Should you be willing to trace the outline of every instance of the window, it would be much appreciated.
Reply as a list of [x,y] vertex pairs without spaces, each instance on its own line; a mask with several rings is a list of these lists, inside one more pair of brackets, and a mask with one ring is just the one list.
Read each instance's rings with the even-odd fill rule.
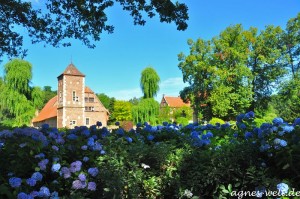
[[86,118],[86,125],[89,125],[90,123],[90,118]]
[[71,120],[70,123],[70,125],[76,125],[76,120]]
[[85,109],[85,111],[94,111],[94,107],[92,106],[86,106]]
[[85,97],[85,102],[88,102],[88,97]]
[[77,100],[76,99],[76,92],[74,91],[73,90],[72,95],[73,101]]
[[62,92],[60,90],[59,95],[59,102],[62,102]]
[[89,102],[94,102],[94,98],[89,98]]

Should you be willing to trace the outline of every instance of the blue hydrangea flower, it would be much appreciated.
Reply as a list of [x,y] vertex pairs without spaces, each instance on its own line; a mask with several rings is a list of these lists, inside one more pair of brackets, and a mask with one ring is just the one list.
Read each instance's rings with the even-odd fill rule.
[[89,174],[94,177],[97,176],[97,175],[99,172],[98,168],[94,167],[95,168],[89,168],[88,171]]
[[95,151],[100,151],[102,149],[102,145],[98,142],[95,142],[94,146],[91,148]]
[[58,192],[55,191],[51,193],[51,195],[50,199],[59,199]]
[[34,156],[36,158],[41,158],[41,159],[45,157],[45,154],[43,153],[41,153]]
[[21,192],[17,195],[17,199],[28,199],[29,197],[26,193],[22,192]]
[[277,188],[279,192],[280,195],[283,195],[288,193],[289,187],[286,183],[279,183],[277,186]]
[[92,137],[88,138],[87,145],[89,146],[93,146],[94,144],[94,139],[95,138]]
[[[33,191],[28,195],[33,198],[34,198],[39,196],[39,192],[37,191]],[[31,199],[31,198],[30,197],[30,199]]]
[[62,166],[58,163],[54,164],[53,163],[51,170],[53,172],[58,172],[61,167]]
[[251,112],[246,113],[244,117],[246,118],[244,119],[250,119],[255,117],[255,115],[253,111],[249,111]]
[[32,187],[36,185],[37,180],[33,178],[28,178],[26,181],[27,184]]
[[58,151],[59,149],[57,146],[53,145],[52,148],[54,151]]
[[133,139],[132,141],[132,138],[127,136],[126,139],[128,143],[132,143]]
[[242,122],[243,118],[244,120],[245,114],[241,114],[237,116],[236,121],[238,122]]
[[46,165],[48,164],[49,160],[48,159],[44,159],[42,160],[41,160],[38,164],[41,170],[46,170]]
[[70,168],[70,170],[73,174],[74,173],[81,170],[82,162],[80,161],[76,161],[72,163],[71,162]]
[[300,125],[300,118],[296,118],[294,121],[293,125],[296,126],[296,125]]
[[150,135],[147,136],[147,140],[152,141],[154,138],[154,136],[150,134]]
[[48,188],[44,186],[42,186],[39,191],[39,197],[49,197],[50,196],[50,192]]
[[136,124],[137,129],[138,128],[142,127],[142,124],[140,122]]
[[96,124],[99,128],[100,127],[102,126],[102,122],[98,121],[97,120]]
[[115,125],[118,126],[120,125],[120,122],[115,122]]
[[9,179],[9,183],[11,187],[15,188],[20,187],[22,180],[21,178],[13,177]]
[[264,144],[260,146],[260,151],[263,152],[268,150],[272,147],[268,144]]
[[78,190],[76,189],[81,189],[85,187],[83,187],[83,183],[84,183],[86,182],[81,182],[80,180],[76,180],[72,182],[72,188]]
[[68,136],[67,134],[67,139],[71,140],[75,140],[79,137],[77,135],[73,134],[69,134]]
[[282,118],[274,118],[272,122],[273,122],[273,124],[278,126],[282,124],[284,123],[282,122],[284,122]]
[[49,129],[49,124],[42,124],[42,127],[41,125],[42,129],[46,130]]
[[252,133],[250,132],[246,132],[245,135],[245,139],[248,139],[253,137]]
[[283,127],[283,131],[289,133],[291,133],[294,129],[294,127],[292,126],[287,125]]
[[42,181],[43,177],[43,176],[40,172],[36,172],[32,174],[31,178],[36,180],[37,181]]
[[90,136],[90,131],[87,129],[83,131],[82,134],[87,137]]
[[82,173],[78,175],[78,179],[81,181],[86,181],[86,175]]
[[89,161],[89,158],[85,156],[84,158],[83,156],[83,161],[85,162]]
[[62,174],[65,179],[71,177],[71,173],[69,169],[70,168],[64,167],[62,167],[60,173],[61,176]]
[[101,150],[100,153],[102,155],[106,154],[105,150]]
[[206,133],[206,137],[208,138],[212,138],[213,137],[213,133],[209,131],[209,132]]
[[80,148],[83,150],[87,150],[88,146],[86,145],[84,145]]
[[118,128],[120,129],[117,129],[116,134],[122,136],[123,136],[125,132],[124,131],[122,128]]
[[94,182],[89,182],[88,185],[87,189],[91,191],[95,191],[96,189],[96,183]]

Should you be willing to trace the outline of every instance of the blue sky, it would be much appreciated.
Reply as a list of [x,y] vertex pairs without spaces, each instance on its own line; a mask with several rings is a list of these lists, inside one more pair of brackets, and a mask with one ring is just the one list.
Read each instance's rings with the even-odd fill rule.
[[[111,97],[121,100],[128,100],[134,97],[141,97],[142,93],[139,86],[140,74],[145,67],[150,66],[156,70],[161,79],[160,90],[156,98],[159,102],[163,94],[174,96],[178,96],[180,91],[184,86],[182,79],[182,74],[178,67],[178,61],[177,56],[181,51],[188,55],[189,49],[187,43],[188,38],[195,40],[198,38],[209,39],[217,35],[229,25],[241,23],[245,29],[253,26],[262,29],[267,25],[271,24],[284,27],[286,23],[290,18],[295,17],[300,10],[300,0],[254,0],[250,1],[234,0],[211,0],[207,1],[201,0],[179,0],[183,3],[186,3],[189,8],[189,19],[188,23],[189,27],[186,31],[177,31],[175,24],[160,23],[158,17],[151,19],[146,18],[147,22],[145,26],[134,26],[133,21],[129,14],[121,9],[116,3],[114,7],[108,10],[108,15],[109,23],[115,26],[114,34],[102,34],[100,41],[96,43],[97,47],[94,49],[90,49],[83,45],[80,41],[72,40],[72,47],[67,47],[55,48],[41,44],[31,44],[26,36],[24,47],[29,49],[28,56],[24,59],[33,64],[33,74],[32,85],[42,87],[47,85],[51,86],[53,90],[57,90],[57,76],[63,72],[72,59],[73,63],[80,71],[86,75],[86,85],[90,87],[95,93],[104,93]],[[42,0],[31,0],[37,6],[42,5]],[[7,58],[0,64],[3,72],[3,65],[7,62]],[[23,30],[24,36],[27,31]]]

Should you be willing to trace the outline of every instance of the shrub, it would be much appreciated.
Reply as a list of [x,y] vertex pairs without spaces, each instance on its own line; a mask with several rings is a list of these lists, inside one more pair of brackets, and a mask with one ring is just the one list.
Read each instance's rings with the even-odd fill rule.
[[230,198],[233,191],[276,190],[286,191],[288,186],[299,190],[300,144],[300,118],[296,119],[292,125],[287,124],[280,118],[273,119],[271,123],[266,123],[259,127],[255,127],[254,112],[238,115],[235,126],[229,124],[215,125],[209,124],[205,125],[189,124],[183,127],[165,122],[161,125],[153,126],[146,123],[137,125],[136,130],[126,131],[122,128],[115,129],[110,132],[105,128],[89,127],[77,127],[73,129],[67,129],[63,132],[45,125],[39,130],[27,127],[0,131],[0,146],[1,158],[6,161],[0,161],[0,198],[25,198],[29,195],[36,195],[40,197],[83,198],[211,198]]
[[209,122],[209,124],[216,125],[217,123],[221,124],[225,124],[225,121],[221,120],[223,119],[217,118],[212,118]]

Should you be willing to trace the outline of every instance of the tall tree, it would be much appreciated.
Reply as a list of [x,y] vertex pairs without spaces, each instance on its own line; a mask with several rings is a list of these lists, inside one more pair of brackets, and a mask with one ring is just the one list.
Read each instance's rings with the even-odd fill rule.
[[263,112],[268,109],[268,105],[271,100],[270,98],[272,94],[276,89],[279,81],[286,73],[285,67],[283,67],[286,60],[284,56],[280,45],[282,33],[282,29],[279,27],[270,26],[268,26],[258,34],[257,29],[255,28],[251,28],[250,31],[247,31],[248,40],[250,41],[249,46],[249,52],[250,52],[247,64],[248,68],[251,70],[253,77],[252,81],[252,85],[253,99],[251,103],[250,110],[257,112]]
[[284,120],[289,122],[293,122],[294,119],[299,117],[300,107],[299,108],[300,100],[300,72],[298,71],[293,78],[283,82],[280,86],[279,91],[276,95],[273,96],[272,103],[277,111],[278,116],[283,118]]
[[4,80],[1,91],[0,96],[0,108],[4,114],[4,123],[14,126],[29,125],[35,113],[37,107],[40,107],[43,102],[43,93],[40,87],[31,87],[30,83],[32,76],[31,68],[32,68],[31,64],[25,60],[14,59],[6,64],[4,67]]
[[296,75],[296,74],[300,67],[300,13],[298,13],[298,15],[294,18],[290,19],[287,23],[286,28],[283,34],[282,41],[284,47],[283,49],[285,52],[286,57],[288,58],[286,63],[285,64],[285,65],[291,72],[294,79]]
[[109,112],[111,108],[110,104],[111,106],[111,98],[105,94],[103,93],[99,93],[101,94],[96,94],[96,95],[100,101],[101,101],[105,108],[109,110]]
[[126,101],[116,100],[114,104],[114,110],[113,114],[114,118],[118,121],[121,121],[132,120],[132,117],[131,112],[132,106],[130,102]]
[[157,119],[159,112],[159,104],[154,98],[159,90],[159,86],[160,78],[156,72],[152,67],[147,67],[142,71],[141,76],[140,83],[141,89],[144,95],[143,99],[139,100],[138,104],[133,107],[132,110],[132,114],[134,122],[150,122],[151,124],[155,124],[157,123]]
[[159,90],[159,86],[160,78],[156,72],[152,67],[148,67],[144,69],[141,74],[140,85],[145,98],[154,98]]
[[57,95],[57,91],[52,91],[51,86],[44,86],[43,90],[44,92],[44,96],[43,105],[44,105],[52,98]]
[[[133,18],[135,25],[145,25],[144,14],[151,18],[157,14],[160,16],[160,21],[168,23],[174,22],[179,30],[185,30],[187,27],[188,14],[187,13],[188,9],[186,5],[178,2],[175,3],[171,0],[152,0],[148,1],[140,0],[88,0],[84,1],[80,0],[65,1],[59,0],[43,1],[41,2],[43,10],[33,7],[31,1],[11,0],[6,0],[0,2],[0,58],[5,54],[11,57],[17,57],[21,54],[27,54],[22,50],[23,38],[20,33],[28,32],[28,36],[31,37],[33,43],[44,42],[56,47],[61,46],[71,46],[69,38],[74,38],[82,41],[87,46],[91,48],[95,47],[92,41],[99,41],[101,32],[113,33],[114,26],[107,24],[108,18],[106,14],[108,8],[113,6],[115,2],[120,4],[125,11],[128,11]],[[19,28],[15,28],[15,26],[23,27],[27,30],[24,31]]]

